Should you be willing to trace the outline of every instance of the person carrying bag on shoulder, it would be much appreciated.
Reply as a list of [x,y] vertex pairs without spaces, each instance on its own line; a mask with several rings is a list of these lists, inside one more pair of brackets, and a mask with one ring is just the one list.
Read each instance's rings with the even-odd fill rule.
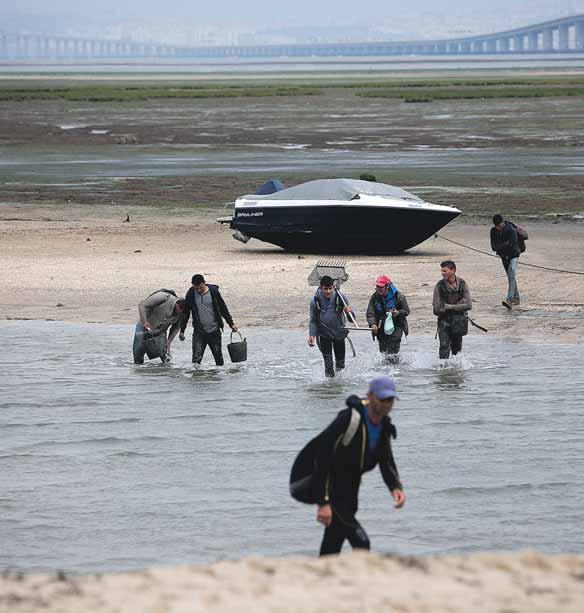
[[516,279],[516,276],[520,253],[525,250],[525,240],[528,234],[521,228],[522,239],[520,240],[518,227],[510,221],[505,221],[500,214],[493,215],[493,226],[490,232],[490,237],[491,247],[501,259],[503,265],[508,279],[508,289],[506,299],[502,301],[502,305],[510,310],[515,306],[520,305],[520,297]]
[[437,334],[440,342],[439,353],[439,359],[449,359],[451,352],[454,356],[462,350],[462,337],[468,333],[468,319],[467,312],[472,309],[472,305],[469,287],[465,280],[456,275],[456,264],[451,259],[441,262],[442,279],[435,286],[433,296],[433,311],[437,318]]

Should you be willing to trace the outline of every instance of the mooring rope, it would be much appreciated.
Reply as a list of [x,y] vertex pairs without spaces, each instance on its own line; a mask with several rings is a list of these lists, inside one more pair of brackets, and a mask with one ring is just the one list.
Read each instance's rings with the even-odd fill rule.
[[[572,271],[548,267],[532,264],[526,262],[522,262],[520,258],[518,264],[525,267],[529,267],[548,271],[561,273],[566,274],[580,275],[584,275],[584,272],[578,271]],[[476,252],[485,255],[492,257],[499,258],[499,256],[491,253],[486,252],[453,240],[445,237],[435,233],[434,237],[444,240],[465,248]]]

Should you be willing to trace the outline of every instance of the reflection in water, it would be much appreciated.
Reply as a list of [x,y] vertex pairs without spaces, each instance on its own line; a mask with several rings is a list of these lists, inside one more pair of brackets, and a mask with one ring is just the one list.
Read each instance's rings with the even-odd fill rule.
[[438,388],[458,389],[463,387],[465,382],[465,370],[461,368],[444,366],[446,367],[438,369],[436,373],[436,384]]

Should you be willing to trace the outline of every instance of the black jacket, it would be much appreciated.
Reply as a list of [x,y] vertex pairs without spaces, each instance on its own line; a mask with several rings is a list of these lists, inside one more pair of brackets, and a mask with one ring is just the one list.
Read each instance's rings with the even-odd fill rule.
[[[378,464],[384,481],[390,491],[402,488],[391,447],[391,438],[396,436],[396,431],[389,417],[384,417],[380,438],[374,452],[368,452],[368,434],[363,412],[367,410],[367,401],[352,395],[346,402],[350,407],[339,412],[336,419],[318,436],[319,442],[316,453],[314,479],[315,497],[319,504],[331,504],[336,510],[341,509],[350,515],[356,513],[358,506],[358,495],[362,474],[371,470]],[[351,405],[360,413],[361,419],[358,429],[349,445],[343,446],[341,441],[348,427],[351,417]]]
[[509,222],[505,220],[503,229],[499,230],[493,226],[490,231],[491,249],[496,252],[499,257],[506,259],[512,259],[518,257],[521,253],[518,241],[517,231],[513,225]]
[[[211,295],[214,313],[218,327],[223,331],[223,318],[227,322],[230,327],[233,327],[233,320],[225,303],[219,291],[218,285],[207,284]],[[185,297],[186,303],[183,318],[181,324],[181,333],[185,332],[191,313],[193,320],[193,329],[196,330],[200,329],[200,321],[198,311],[195,300],[195,290],[192,286],[187,292]]]

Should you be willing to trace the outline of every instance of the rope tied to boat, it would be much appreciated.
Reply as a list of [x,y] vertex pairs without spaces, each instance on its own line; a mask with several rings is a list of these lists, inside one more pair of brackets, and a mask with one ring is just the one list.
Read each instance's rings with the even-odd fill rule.
[[[572,271],[548,267],[532,264],[519,260],[518,264],[524,267],[528,267],[557,273],[579,275],[584,275],[584,272],[580,271]],[[484,255],[492,257],[499,258],[499,256],[485,251],[480,250],[465,244],[461,243],[435,233],[434,238],[438,238]]]

